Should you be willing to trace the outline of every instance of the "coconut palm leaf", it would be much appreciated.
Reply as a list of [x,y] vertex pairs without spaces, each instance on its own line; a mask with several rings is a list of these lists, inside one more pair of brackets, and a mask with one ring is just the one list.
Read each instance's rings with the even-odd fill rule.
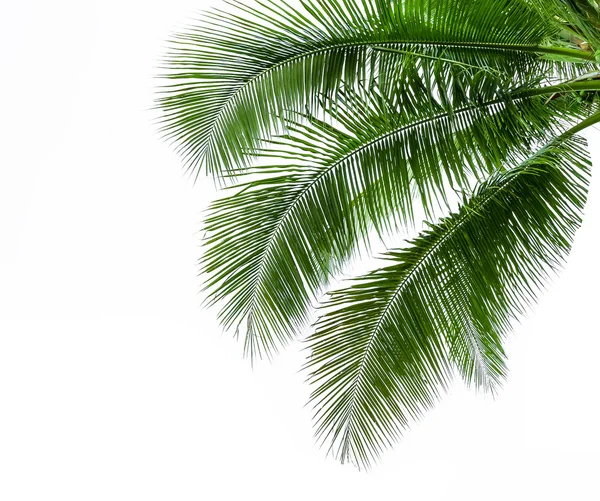
[[589,163],[582,139],[569,135],[561,137],[513,169],[497,173],[481,184],[457,212],[432,225],[404,249],[390,251],[385,257],[391,264],[353,281],[349,287],[332,292],[309,340],[312,356],[307,364],[314,389],[310,398],[315,408],[316,434],[341,459],[367,466],[388,446],[396,440],[407,426],[438,399],[451,377],[451,366],[455,366],[467,382],[482,387],[496,387],[506,374],[502,341],[512,323],[534,302],[538,292],[568,254],[575,230],[579,226],[588,183]]
[[[176,143],[189,169],[197,174],[203,164],[209,173],[217,175],[248,164],[248,155],[275,131],[281,132],[289,111],[318,113],[319,99],[333,99],[342,86],[349,88],[386,74],[405,62],[407,56],[373,51],[373,47],[402,49],[410,53],[422,53],[440,60],[464,62],[468,66],[485,70],[494,69],[518,83],[551,75],[552,64],[540,56],[570,57],[584,61],[593,60],[593,56],[573,49],[548,45],[559,35],[559,25],[522,1],[488,0],[405,0],[401,2],[378,0],[303,0],[291,3],[285,0],[261,0],[253,3],[232,2],[229,11],[213,10],[205,13],[197,25],[174,37],[165,63],[167,83],[157,105],[163,110],[162,129],[165,135]],[[405,81],[410,90],[412,81]]]
[[474,178],[485,178],[505,162],[517,162],[517,155],[559,130],[562,119],[577,116],[570,100],[555,100],[547,104],[545,96],[515,95],[474,102],[463,95],[459,104],[456,91],[451,101],[439,94],[437,100],[425,92],[416,94],[408,103],[403,87],[385,95],[376,87],[362,93],[340,93],[336,105],[328,110],[331,125],[312,116],[305,116],[303,121],[288,124],[289,134],[272,141],[272,148],[263,152],[263,157],[276,156],[280,163],[262,166],[256,170],[261,176],[236,187],[231,195],[212,203],[205,221],[205,251],[201,261],[211,304],[223,303],[220,318],[223,325],[244,334],[246,354],[251,357],[269,355],[298,334],[308,319],[310,305],[321,290],[351,257],[368,247],[371,229],[382,235],[392,233],[413,223],[413,204],[417,200],[431,216],[445,199],[447,188],[464,189],[470,187]]

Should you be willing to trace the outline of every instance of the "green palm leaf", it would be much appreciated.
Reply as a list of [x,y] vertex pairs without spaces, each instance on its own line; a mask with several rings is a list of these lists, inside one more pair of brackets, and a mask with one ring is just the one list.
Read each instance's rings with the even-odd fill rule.
[[328,442],[338,458],[367,466],[402,433],[403,429],[436,401],[451,377],[451,364],[456,367],[468,383],[493,388],[502,380],[506,371],[501,343],[512,322],[531,304],[551,273],[560,267],[569,250],[585,201],[590,163],[580,138],[556,140],[514,169],[492,175],[457,212],[430,227],[404,249],[390,252],[385,256],[392,264],[355,280],[350,287],[332,292],[309,343],[313,353],[307,365],[311,372],[309,379],[316,386],[310,398],[314,404],[318,438]]
[[374,47],[402,49],[412,53],[425,51],[428,56],[463,62],[482,69],[495,68],[516,81],[533,75],[537,78],[548,74],[550,67],[539,55],[568,56],[585,60],[594,58],[580,51],[546,45],[560,32],[557,24],[538,13],[524,2],[499,0],[406,0],[402,2],[375,0],[302,0],[299,6],[283,0],[263,0],[252,5],[236,1],[229,12],[215,10],[205,13],[198,25],[174,37],[166,62],[166,77],[170,82],[164,86],[157,105],[163,110],[162,129],[166,136],[175,141],[189,168],[197,174],[202,164],[210,174],[219,174],[247,164],[247,154],[254,152],[261,139],[269,138],[273,130],[281,130],[290,110],[317,112],[319,98],[332,98],[343,85],[349,88],[390,72],[405,60],[402,56],[374,51]]
[[355,280],[349,287],[331,293],[309,342],[313,354],[308,363],[318,437],[341,459],[368,466],[422,411],[435,403],[457,371],[468,386],[495,393],[507,373],[503,339],[568,253],[586,196],[589,160],[576,133],[599,121],[597,52],[600,46],[598,0],[256,0],[251,3],[230,1],[225,9],[208,11],[197,25],[174,37],[165,61],[166,81],[158,101],[162,131],[176,146],[195,177],[203,170],[221,180],[234,180],[225,197],[211,204],[205,222],[204,254],[201,260],[209,304],[220,304],[220,323],[244,336],[246,353],[252,357],[270,355],[300,332],[310,319],[310,304],[316,302],[328,282],[354,258],[370,252],[370,243],[411,226],[422,209],[429,220],[453,204],[456,192],[465,194],[460,209],[427,229],[405,248],[385,254],[390,265]]
[[239,329],[244,320],[245,351],[250,356],[270,354],[293,338],[307,322],[308,307],[320,290],[347,260],[369,244],[369,231],[373,228],[380,234],[392,232],[413,222],[414,193],[431,215],[445,197],[446,187],[467,188],[473,177],[484,177],[536,140],[547,139],[545,131],[560,128],[560,119],[571,112],[563,99],[546,106],[545,97],[499,98],[457,107],[440,96],[437,102],[426,93],[419,93],[408,103],[372,89],[362,95],[342,93],[329,113],[336,127],[309,116],[308,123],[289,124],[290,134],[272,141],[274,148],[263,153],[284,159],[281,164],[261,166],[257,171],[263,176],[236,187],[234,194],[213,203],[205,222],[206,238],[202,266],[209,278],[206,283],[210,304],[225,302],[219,317],[225,327]]

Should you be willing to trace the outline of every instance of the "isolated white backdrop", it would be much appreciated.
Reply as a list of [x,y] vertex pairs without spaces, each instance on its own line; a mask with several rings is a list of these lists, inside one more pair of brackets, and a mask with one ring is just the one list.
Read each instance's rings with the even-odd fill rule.
[[[0,500],[249,500],[402,499],[413,500],[600,499],[600,431],[598,356],[600,349],[599,307],[600,173],[594,179],[584,222],[566,270],[512,336],[508,346],[511,374],[497,400],[467,392],[459,385],[369,473],[338,465],[314,445],[303,374],[297,372],[304,357],[296,344],[273,362],[251,370],[238,345],[215,324],[215,311],[201,309],[196,262],[199,254],[201,211],[215,194],[209,181],[192,186],[172,149],[160,141],[150,121],[157,61],[169,33],[210,2],[183,0],[164,2],[118,1],[31,1],[3,2],[0,12],[2,58],[0,86]],[[589,132],[597,172],[600,167],[599,132]]]

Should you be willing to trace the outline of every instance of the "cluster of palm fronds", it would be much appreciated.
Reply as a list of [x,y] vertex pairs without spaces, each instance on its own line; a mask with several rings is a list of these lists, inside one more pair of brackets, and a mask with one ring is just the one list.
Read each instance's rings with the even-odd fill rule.
[[432,404],[457,370],[468,384],[493,391],[507,374],[502,339],[567,255],[585,203],[590,165],[583,140],[576,133],[599,120],[595,95],[600,88],[595,50],[599,45],[597,5],[581,0],[378,0],[257,0],[207,12],[195,26],[175,37],[167,59],[168,81],[159,100],[165,134],[174,140],[195,178],[203,170],[228,184],[228,195],[212,203],[206,218],[203,263],[210,303],[220,303],[222,325],[244,335],[248,355],[268,356],[306,329],[312,304],[346,265],[369,248],[374,236],[384,240],[413,225],[421,212],[429,219],[460,205],[405,246],[384,255],[389,264],[328,295],[308,341],[312,352],[308,362],[318,436],[329,443],[337,456],[367,466],[422,410]]

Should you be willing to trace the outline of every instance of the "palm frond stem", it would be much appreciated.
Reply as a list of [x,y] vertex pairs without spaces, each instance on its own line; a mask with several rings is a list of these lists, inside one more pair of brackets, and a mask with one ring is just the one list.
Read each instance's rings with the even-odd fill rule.
[[563,134],[562,136],[570,136],[582,131],[583,130],[600,122],[600,111],[581,121]]

